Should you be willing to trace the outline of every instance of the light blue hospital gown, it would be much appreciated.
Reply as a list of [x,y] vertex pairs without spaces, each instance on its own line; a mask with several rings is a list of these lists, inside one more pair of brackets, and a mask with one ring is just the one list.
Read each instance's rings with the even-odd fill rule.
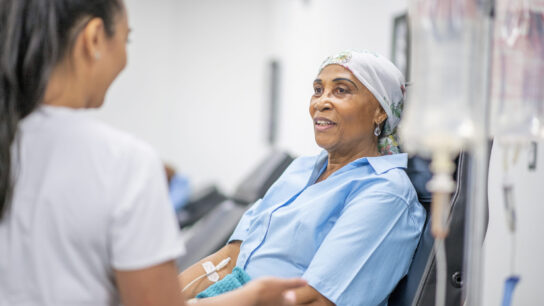
[[403,169],[407,164],[407,154],[398,154],[358,159],[338,170],[325,180],[315,184],[315,182],[327,165],[327,152],[323,151],[319,156],[297,158],[273,185],[262,199],[258,201],[245,213],[229,240],[243,240],[236,266],[243,268],[253,278],[265,276],[290,277],[302,277],[311,286],[337,305],[387,305],[388,296],[398,282],[407,272],[424,224],[426,211],[417,200],[416,192]]

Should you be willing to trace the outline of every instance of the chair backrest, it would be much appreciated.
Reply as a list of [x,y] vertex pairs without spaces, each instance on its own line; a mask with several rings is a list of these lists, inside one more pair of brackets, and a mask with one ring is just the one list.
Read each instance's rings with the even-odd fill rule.
[[271,186],[281,175],[294,159],[291,155],[286,152],[273,150],[266,157],[260,164],[256,166],[252,172],[247,175],[243,181],[239,184],[231,198],[233,200],[242,205],[248,205],[253,203],[264,196],[267,191]]
[[417,156],[409,158],[407,170],[406,171],[416,190],[419,201],[427,211],[427,215],[424,227],[420,241],[416,250],[408,273],[399,283],[390,296],[388,305],[399,306],[410,305],[417,293],[420,281],[423,277],[428,259],[430,256],[434,240],[429,231],[430,207],[432,196],[431,192],[427,191],[426,185],[432,176],[429,166],[431,161]]
[[[233,196],[229,199],[221,198],[221,196],[212,192],[208,196],[204,197],[200,200],[200,205],[207,205],[198,211],[209,209],[203,215],[199,215],[197,222],[191,223],[192,227],[187,228],[184,232],[184,237],[186,241],[186,248],[191,251],[180,257],[178,261],[178,266],[183,270],[199,260],[213,253],[225,245],[240,219],[246,210],[248,205],[263,197],[266,192],[285,170],[293,160],[292,156],[285,152],[277,151],[272,151],[266,157],[238,186]],[[213,206],[207,202],[214,202]]]
[[[418,194],[419,201],[427,211],[427,217],[422,234],[408,273],[399,283],[389,298],[389,305],[394,306],[427,305],[433,305],[436,291],[436,272],[434,247],[434,240],[430,231],[430,213],[431,193],[426,189],[426,185],[432,175],[429,168],[430,161],[416,156],[409,159],[407,172]],[[466,153],[461,153],[457,160],[457,169],[455,175],[457,186],[452,198],[450,216],[450,234],[445,242],[448,261],[448,275],[449,279],[447,291],[447,305],[461,305],[461,296],[464,244],[465,213],[467,197],[468,182],[467,178],[468,168],[468,157]]]

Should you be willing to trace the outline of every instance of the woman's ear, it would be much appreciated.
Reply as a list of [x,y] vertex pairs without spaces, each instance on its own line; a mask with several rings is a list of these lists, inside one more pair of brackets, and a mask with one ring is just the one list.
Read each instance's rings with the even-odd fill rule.
[[374,123],[379,126],[387,119],[387,115],[383,108],[382,109],[381,105],[376,109],[376,113],[374,117]]
[[87,24],[83,30],[81,34],[83,37],[83,49],[85,58],[91,61],[95,61],[100,59],[105,49],[106,36],[104,24],[102,18],[92,18]]

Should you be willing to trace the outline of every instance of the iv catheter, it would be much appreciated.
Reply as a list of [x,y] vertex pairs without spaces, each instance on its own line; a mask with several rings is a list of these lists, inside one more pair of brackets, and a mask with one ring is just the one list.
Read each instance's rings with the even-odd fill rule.
[[219,264],[209,271],[199,276],[186,285],[182,290],[182,292],[183,292],[190,287],[195,283],[205,277],[207,277],[217,272],[222,269],[230,262],[231,258],[229,257],[227,257],[219,263]]

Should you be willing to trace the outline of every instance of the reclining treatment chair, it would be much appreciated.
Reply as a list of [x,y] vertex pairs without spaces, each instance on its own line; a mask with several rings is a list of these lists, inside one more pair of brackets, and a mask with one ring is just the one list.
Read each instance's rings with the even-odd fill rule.
[[[389,306],[427,306],[435,304],[436,280],[436,265],[434,249],[434,239],[431,234],[429,221],[430,215],[431,193],[425,188],[432,175],[429,169],[429,161],[416,156],[409,159],[407,172],[417,192],[420,203],[427,209],[427,217],[421,238],[408,273],[405,278],[401,280],[390,296],[389,301]],[[463,269],[465,232],[465,215],[468,198],[468,191],[471,181],[468,175],[470,164],[470,156],[466,153],[461,153],[457,159],[457,168],[454,174],[457,186],[451,200],[450,215],[450,232],[445,242],[447,261],[447,273],[446,306],[457,306],[462,305]]]

